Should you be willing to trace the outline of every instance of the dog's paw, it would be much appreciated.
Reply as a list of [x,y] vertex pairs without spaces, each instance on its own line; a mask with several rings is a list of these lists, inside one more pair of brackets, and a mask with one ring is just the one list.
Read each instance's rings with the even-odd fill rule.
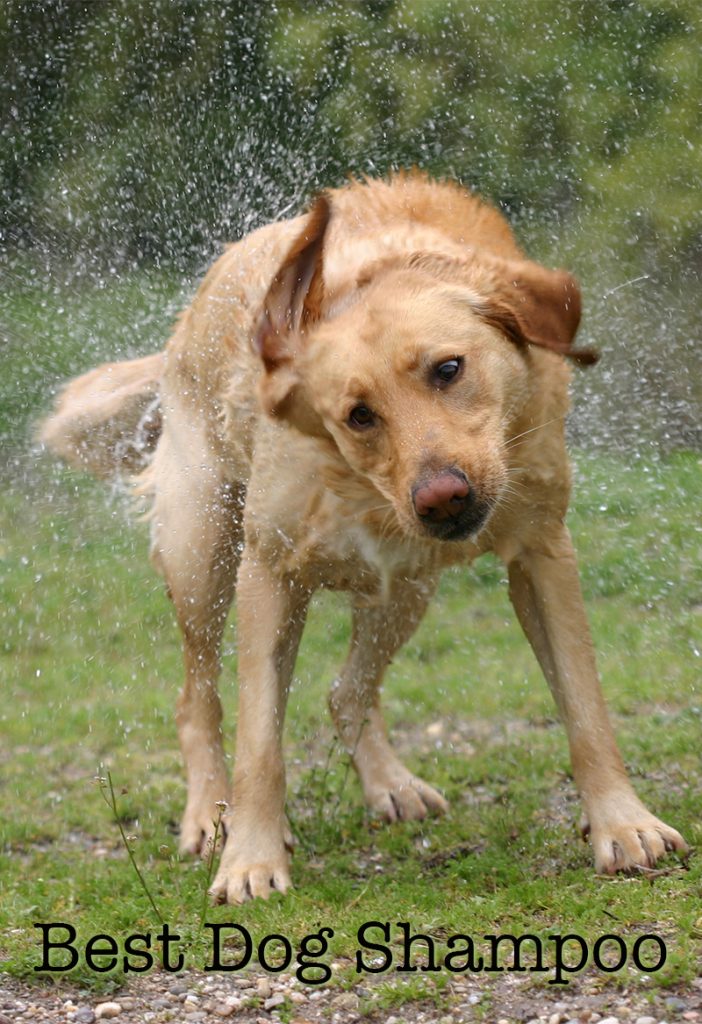
[[179,842],[179,851],[181,855],[209,857],[214,845],[216,853],[222,848],[226,835],[226,829],[222,814],[227,802],[208,799],[191,807],[190,800],[181,820]]
[[672,851],[684,857],[688,852],[688,845],[679,833],[652,815],[636,797],[626,796],[620,803],[609,801],[605,809],[594,809],[584,815],[581,821],[581,831],[584,839],[590,838],[594,851],[596,872],[611,875],[621,871],[630,872],[654,868],[659,860]]
[[257,897],[266,899],[275,891],[285,894],[291,886],[289,849],[283,838],[256,844],[256,849],[249,851],[236,843],[231,835],[224,850],[218,872],[209,893],[214,903],[240,904]]
[[435,789],[403,768],[389,772],[386,777],[376,778],[366,791],[366,801],[369,809],[389,822],[423,819],[429,815],[438,815],[447,813],[449,806],[444,797]]

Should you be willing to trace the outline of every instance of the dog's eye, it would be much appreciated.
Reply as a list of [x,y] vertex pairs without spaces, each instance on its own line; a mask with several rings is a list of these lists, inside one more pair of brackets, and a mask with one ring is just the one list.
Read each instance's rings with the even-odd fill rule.
[[456,359],[448,359],[444,362],[440,362],[434,369],[433,378],[435,387],[444,387],[457,377],[463,365],[464,360],[456,355]]
[[364,430],[372,427],[375,423],[375,418],[373,413],[365,404],[359,404],[352,409],[347,420],[349,426],[356,430]]
[[433,371],[433,382],[435,386],[442,387],[446,385],[456,378],[462,367],[463,361],[459,356],[436,365]]

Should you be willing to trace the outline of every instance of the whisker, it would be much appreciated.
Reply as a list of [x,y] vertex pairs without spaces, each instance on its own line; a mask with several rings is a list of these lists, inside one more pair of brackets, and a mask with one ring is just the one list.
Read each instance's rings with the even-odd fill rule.
[[562,421],[565,417],[559,416],[560,417],[555,417],[536,426],[520,433],[511,438],[507,439],[504,443],[504,449],[509,450],[514,446],[514,442],[527,435],[558,421]]
[[[500,506],[506,506],[508,503],[512,508],[521,497],[517,492],[506,487],[501,492],[498,499]],[[514,498],[514,501],[510,500]]]
[[507,469],[507,480],[504,486],[515,490],[519,489],[524,490],[526,489],[526,484],[519,478],[517,474],[521,473],[521,469],[514,467]]
[[395,533],[399,534],[400,533],[398,524],[394,516],[394,512],[393,507],[389,506],[381,526],[381,538],[384,540],[390,538]]
[[509,494],[501,494],[498,500],[495,511],[499,510],[502,511],[511,511],[519,507],[519,501]]

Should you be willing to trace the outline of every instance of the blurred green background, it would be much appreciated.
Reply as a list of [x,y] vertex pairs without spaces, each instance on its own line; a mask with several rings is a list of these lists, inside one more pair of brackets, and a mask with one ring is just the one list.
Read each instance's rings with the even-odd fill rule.
[[[242,0],[227,3],[159,0],[6,0],[0,8],[0,225],[3,252],[0,345],[15,352],[0,385],[0,437],[11,441],[62,375],[90,366],[96,358],[158,348],[168,333],[168,320],[193,280],[227,241],[271,219],[296,212],[318,187],[342,182],[348,173],[382,174],[392,167],[416,164],[436,174],[455,176],[500,204],[533,257],[574,269],[585,287],[584,339],[605,348],[603,366],[578,382],[580,409],[571,426],[575,439],[622,449],[643,438],[665,448],[699,446],[700,361],[697,293],[702,265],[702,10],[698,0]],[[129,307],[95,330],[76,314],[76,291],[123,284],[128,275],[142,274],[133,289],[151,294],[155,267],[169,298],[158,306],[142,303],[138,319]],[[31,304],[50,313],[50,343],[23,298],[29,287]],[[54,338],[64,335],[83,358],[66,360]]]

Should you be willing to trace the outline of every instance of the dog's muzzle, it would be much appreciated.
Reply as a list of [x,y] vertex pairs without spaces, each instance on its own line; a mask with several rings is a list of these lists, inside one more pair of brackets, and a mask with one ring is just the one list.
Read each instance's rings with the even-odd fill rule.
[[440,540],[461,540],[477,533],[487,520],[491,508],[490,503],[479,499],[465,474],[459,468],[451,467],[427,479],[422,480],[412,488],[412,503],[419,522],[427,533]]

